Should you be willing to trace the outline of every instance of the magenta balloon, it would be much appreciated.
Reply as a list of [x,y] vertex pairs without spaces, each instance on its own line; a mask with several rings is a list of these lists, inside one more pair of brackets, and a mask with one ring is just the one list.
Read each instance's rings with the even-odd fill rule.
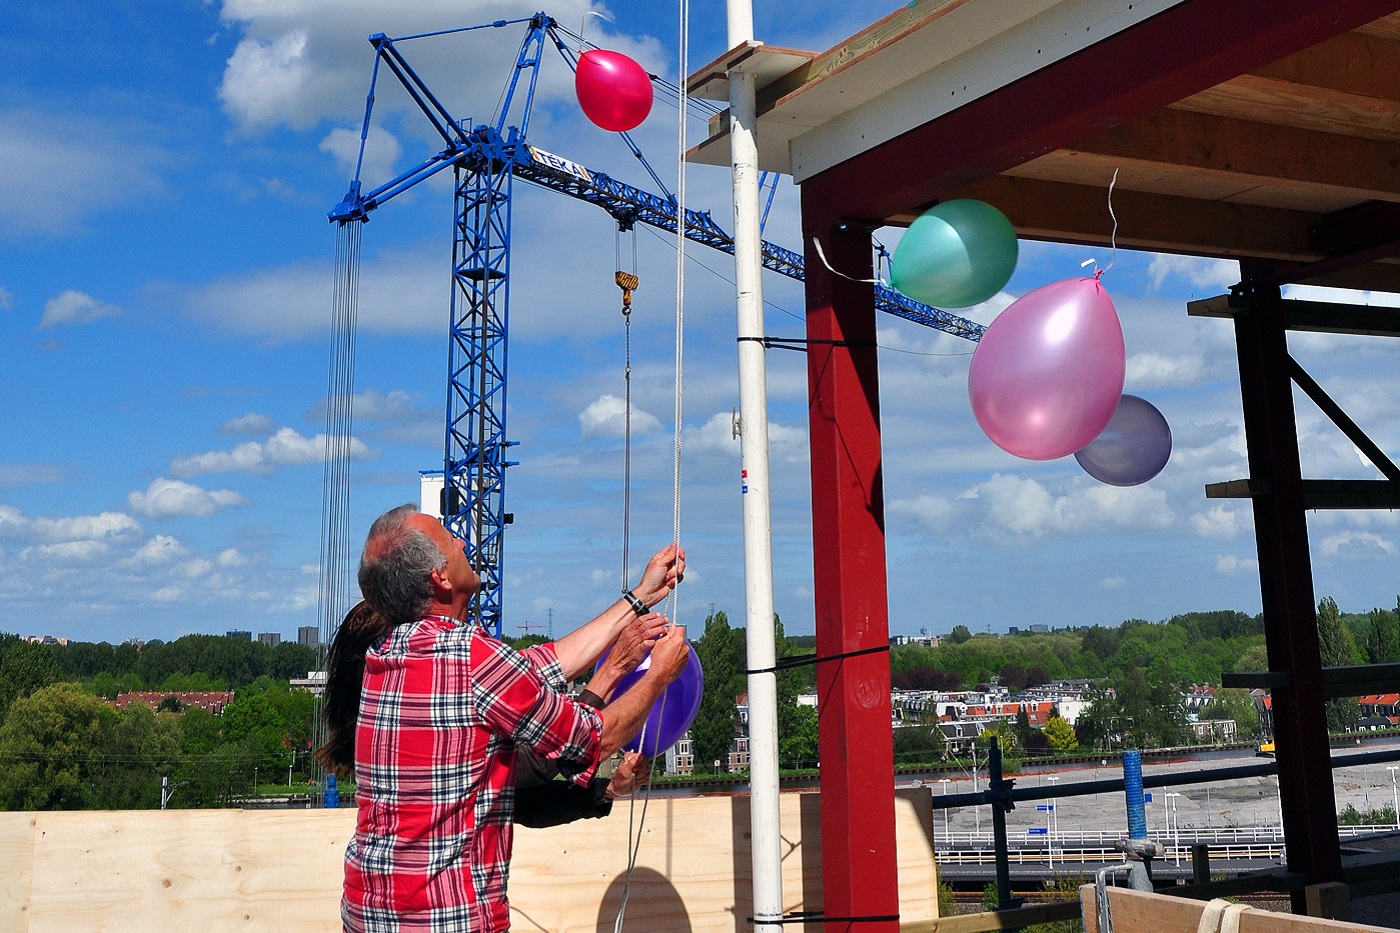
[[[689,662],[678,677],[667,686],[650,711],[642,732],[623,745],[627,750],[640,751],[650,758],[655,758],[676,743],[690,727],[698,712],[703,692],[703,671],[694,647],[689,645]],[[610,699],[615,700],[639,681],[649,667],[650,661],[648,656],[638,668],[620,680]]]
[[603,129],[620,132],[633,129],[642,123],[648,115],[653,103],[653,90],[649,75],[636,61],[618,52],[594,48],[580,56],[576,70],[576,93],[581,107],[590,120]]
[[1146,482],[1156,476],[1168,462],[1172,448],[1172,434],[1165,417],[1150,403],[1134,395],[1124,394],[1108,424],[1098,436],[1075,455],[1077,461],[1089,475],[1103,483],[1116,486],[1135,486]]
[[1083,448],[1102,431],[1116,410],[1125,377],[1125,346],[1120,322],[1110,297],[1096,277],[1057,281],[1028,293],[1008,307],[988,326],[973,356],[969,373],[969,395],[974,415],[987,436],[1003,450],[1025,459],[1048,460],[1066,456]]

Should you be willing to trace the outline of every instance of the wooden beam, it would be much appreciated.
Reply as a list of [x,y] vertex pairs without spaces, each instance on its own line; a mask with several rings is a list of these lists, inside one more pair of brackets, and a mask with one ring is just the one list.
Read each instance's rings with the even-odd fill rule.
[[1018,930],[1031,925],[1068,920],[1081,919],[1081,904],[1076,901],[1043,904],[1038,904],[998,911],[991,911],[940,918],[935,920],[900,924],[900,933],[990,933],[1003,930]]
[[1215,0],[1185,0],[1170,9],[819,174],[804,183],[804,224],[810,228],[827,228],[852,219],[884,224],[889,218],[918,209],[973,181],[1005,170],[1172,103],[1395,11],[1395,0],[1240,0],[1224,5]]
[[1338,35],[1252,71],[1253,75],[1291,84],[1321,89],[1332,92],[1400,103],[1400,83],[1396,80],[1400,71],[1400,42],[1389,39],[1357,32],[1349,32]]
[[[1322,214],[1219,201],[1213,201],[1115,188],[1112,201],[1120,222],[1116,241],[1121,247],[1223,257],[1258,257],[1308,262],[1323,258],[1309,240],[1308,229],[1322,222]],[[945,197],[969,197],[984,200],[1000,208],[1023,238],[1108,247],[1114,224],[1107,207],[1107,175],[1102,186],[1081,185],[1031,178],[996,175],[949,190]],[[894,219],[900,223],[911,223],[915,215],[902,213]]]
[[1367,199],[1400,199],[1400,148],[1396,144],[1175,109],[1165,108],[1075,143],[1061,151],[1061,158],[1080,153],[1118,160],[1131,160],[1157,168],[1168,165],[1173,173],[1171,182],[1199,179],[1230,185],[1242,190],[1261,184],[1308,189],[1331,187],[1352,202]]
[[[1302,482],[1304,508],[1311,510],[1350,510],[1393,509],[1400,508],[1400,485],[1387,480],[1331,480],[1309,479]],[[1257,499],[1271,494],[1268,483],[1256,480],[1244,479],[1205,485],[1205,494],[1208,499]]]

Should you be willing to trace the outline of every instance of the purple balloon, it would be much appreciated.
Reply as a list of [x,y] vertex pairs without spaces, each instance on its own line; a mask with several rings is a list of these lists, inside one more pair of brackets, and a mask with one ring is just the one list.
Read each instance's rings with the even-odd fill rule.
[[992,441],[1007,452],[1026,459],[1047,460],[1066,456],[1085,447],[1104,429],[1117,407],[1125,377],[1125,348],[1121,325],[1110,297],[1096,277],[1057,281],[1028,293],[1004,310],[986,330],[972,358],[969,374],[969,398],[977,422]]
[[[653,705],[641,733],[623,745],[629,751],[640,751],[649,758],[655,758],[675,744],[691,726],[698,712],[703,692],[703,671],[693,645],[688,645],[690,655],[688,663],[677,678],[667,687]],[[615,700],[638,682],[650,667],[649,654],[634,671],[622,677],[614,691],[611,699]]]
[[1088,474],[1101,482],[1116,486],[1135,486],[1146,482],[1156,476],[1168,462],[1172,447],[1171,430],[1164,416],[1152,404],[1137,396],[1124,394],[1108,424],[1099,436],[1075,454],[1075,458]]

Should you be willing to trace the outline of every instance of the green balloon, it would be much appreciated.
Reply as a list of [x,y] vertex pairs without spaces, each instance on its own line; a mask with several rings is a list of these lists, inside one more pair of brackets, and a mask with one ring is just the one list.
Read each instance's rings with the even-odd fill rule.
[[978,304],[992,297],[1007,284],[1016,265],[1018,245],[1014,228],[1004,214],[990,204],[973,199],[956,199],[937,204],[912,222],[891,259],[891,281],[894,288],[911,298],[936,307],[963,308]]

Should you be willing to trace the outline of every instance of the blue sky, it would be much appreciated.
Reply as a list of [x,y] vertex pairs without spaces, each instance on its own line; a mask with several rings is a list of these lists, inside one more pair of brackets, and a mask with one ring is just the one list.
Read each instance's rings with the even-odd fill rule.
[[[114,641],[243,628],[291,635],[316,619],[323,419],[335,234],[324,215],[345,193],[372,63],[369,33],[407,34],[531,14],[511,3],[288,0],[51,2],[15,5],[0,88],[0,355],[5,410],[0,465],[0,630]],[[978,430],[965,398],[971,345],[893,318],[880,324],[892,632],[1105,622],[1209,608],[1259,609],[1248,506],[1203,499],[1202,484],[1245,476],[1233,343],[1227,323],[1186,318],[1184,301],[1217,293],[1237,276],[1232,264],[1120,252],[1104,281],[1117,302],[1128,343],[1128,390],[1154,401],[1173,425],[1177,451],[1161,477],[1135,490],[1104,488],[1068,460],[1031,464],[997,450]],[[515,194],[509,430],[521,465],[510,472],[505,608],[508,633],[525,622],[567,631],[614,597],[620,580],[622,335],[612,222],[598,209],[520,184]],[[351,524],[357,537],[382,508],[417,498],[417,471],[441,464],[451,195],[439,178],[382,207],[364,230]],[[698,626],[711,605],[742,617],[737,447],[728,428],[737,396],[730,259],[689,247],[681,534],[692,559],[679,620]],[[670,535],[672,508],[674,244],[646,229],[636,235],[642,281],[634,313],[633,555],[646,555]],[[798,353],[770,352],[776,605],[791,633],[812,631],[804,361]],[[1310,518],[1318,590],[1351,611],[1394,605],[1396,520],[1390,513],[1332,513]],[[1378,342],[1307,336],[1293,351],[1385,449],[1395,452],[1394,370]],[[484,118],[493,110],[522,33],[495,30],[404,49],[454,114]],[[650,188],[621,143],[580,116],[564,62],[548,52],[529,136],[536,145]],[[893,9],[893,3],[756,4],[758,38],[783,46],[823,50]],[[634,2],[594,6],[613,20],[589,19],[588,36],[676,80],[674,8]],[[382,84],[365,179],[381,181],[435,151],[423,120]],[[1015,295],[1078,273],[1089,250],[1027,243],[1007,292],[966,315],[988,323]],[[1306,403],[1299,406],[1309,475],[1369,477],[1355,450]],[[675,178],[675,113],[660,105],[636,136],[668,185]],[[690,201],[730,227],[727,172],[699,165],[689,172]],[[800,336],[800,287],[768,277],[768,333]],[[724,51],[722,4],[693,6],[692,68]],[[783,185],[766,235],[798,249],[796,191]],[[588,6],[572,0],[548,11],[574,29]]]

